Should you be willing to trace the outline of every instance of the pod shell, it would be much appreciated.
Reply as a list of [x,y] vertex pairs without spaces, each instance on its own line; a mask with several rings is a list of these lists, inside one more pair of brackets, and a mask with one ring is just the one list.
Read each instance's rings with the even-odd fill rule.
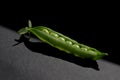
[[[36,36],[41,40],[44,42],[45,42],[51,45],[52,46],[57,48],[61,50],[74,55],[83,59],[88,59],[97,60],[102,58],[107,55],[108,55],[107,53],[103,53],[94,48],[87,46],[83,44],[81,44],[74,40],[68,37],[64,36],[64,35],[53,30],[49,28],[42,26],[36,26],[38,27],[30,28],[27,30],[32,33]],[[72,44],[69,44],[70,43]]]

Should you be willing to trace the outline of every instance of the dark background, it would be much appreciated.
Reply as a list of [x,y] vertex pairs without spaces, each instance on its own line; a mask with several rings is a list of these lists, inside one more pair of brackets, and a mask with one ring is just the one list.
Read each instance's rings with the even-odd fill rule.
[[46,26],[54,30],[64,34],[78,41],[79,42],[93,47],[109,54],[110,55],[104,58],[103,59],[116,64],[120,64],[119,51],[119,27],[119,11],[116,4],[115,6],[111,4],[110,5],[102,4],[90,5],[88,1],[88,3],[84,5],[78,4],[66,4],[68,3],[63,4],[49,5],[45,3],[41,6],[36,4],[35,6],[33,5],[28,5],[25,7],[16,7],[16,5],[12,7],[10,6],[5,7],[7,8],[1,9],[0,16],[0,25],[1,25],[7,28],[15,31],[15,32],[24,27],[28,25],[27,22],[30,19],[32,22],[33,26],[37,26],[39,25]]
[[[44,6],[48,3],[44,4],[40,6],[36,4],[36,6],[31,6],[21,7],[23,6],[18,7],[17,5],[13,6],[9,6],[2,9],[0,16],[0,24],[10,29],[17,31],[21,28],[28,26],[27,21],[30,19],[32,22],[33,26],[37,26],[40,25],[49,27],[70,37],[78,41],[79,42],[95,47],[101,51],[109,53],[113,59],[109,59],[112,60],[113,62],[113,60],[118,59],[117,56],[119,54],[118,52],[119,36],[119,23],[118,25],[119,19],[119,12],[117,9],[117,5],[107,5],[103,4],[103,5],[98,4],[94,5],[87,5],[88,3],[85,5],[81,5],[75,4],[77,5],[72,6],[72,4],[68,4],[66,5],[65,3],[61,6],[57,4],[53,5]],[[114,62],[119,61],[117,60]],[[113,56],[115,57],[112,57]]]

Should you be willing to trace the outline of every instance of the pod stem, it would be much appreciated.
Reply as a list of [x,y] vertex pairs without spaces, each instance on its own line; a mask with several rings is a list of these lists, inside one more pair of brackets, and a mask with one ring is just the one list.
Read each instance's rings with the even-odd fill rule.
[[31,20],[28,20],[28,27],[31,28],[32,28],[32,24]]
[[[31,28],[32,28],[32,24],[31,20],[28,20],[28,27]],[[28,32],[29,40],[31,37],[31,36],[30,32]]]

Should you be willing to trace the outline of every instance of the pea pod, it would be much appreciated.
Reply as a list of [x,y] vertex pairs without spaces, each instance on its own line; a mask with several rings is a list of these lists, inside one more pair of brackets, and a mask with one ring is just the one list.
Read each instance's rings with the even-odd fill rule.
[[29,21],[29,27],[26,27],[19,30],[18,33],[22,35],[27,33],[31,33],[33,34],[41,40],[46,43],[47,43],[52,46],[59,49],[60,50],[64,51],[69,54],[73,54],[74,56],[79,57],[83,59],[87,59],[96,60],[100,59],[109,54],[101,52],[100,51],[96,49],[86,45],[79,43],[76,41],[66,36],[65,36],[62,34],[51,29],[47,27],[41,26],[32,27],[31,21]]

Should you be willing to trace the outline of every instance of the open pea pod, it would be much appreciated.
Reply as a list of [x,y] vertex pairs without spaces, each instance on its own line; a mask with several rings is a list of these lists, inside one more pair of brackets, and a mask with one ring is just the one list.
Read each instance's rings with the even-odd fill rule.
[[77,57],[79,57],[83,59],[87,59],[96,60],[103,58],[103,57],[109,55],[106,53],[100,52],[100,51],[96,49],[83,44],[79,43],[76,41],[66,36],[64,36],[64,35],[49,28],[42,26],[40,26],[32,27],[31,21],[29,21],[29,27],[26,27],[19,30],[18,33],[22,35],[28,33],[28,32],[33,34],[41,40],[46,43],[47,43],[52,46],[59,49],[60,50],[65,51],[67,53],[72,54]]

